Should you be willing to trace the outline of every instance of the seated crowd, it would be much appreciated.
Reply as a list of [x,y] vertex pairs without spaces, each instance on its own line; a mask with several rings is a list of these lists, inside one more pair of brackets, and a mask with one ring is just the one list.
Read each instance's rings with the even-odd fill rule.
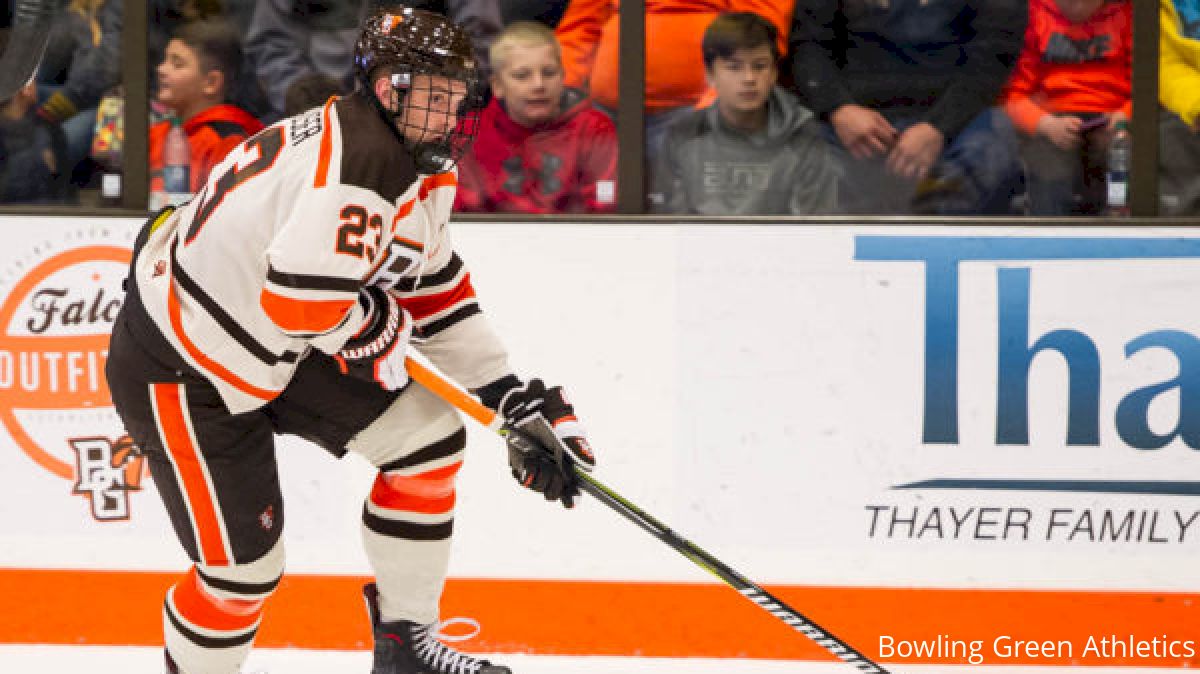
[[[706,0],[647,3],[645,144],[649,211],[689,215],[1096,215],[1110,212],[1108,161],[1112,139],[1129,133],[1132,110],[1132,0]],[[471,32],[491,91],[472,152],[459,164],[458,211],[486,213],[603,213],[616,211],[618,146],[615,124],[618,41],[618,0],[414,2],[410,6],[438,6]],[[289,0],[151,0],[150,8],[151,188],[161,192],[168,132],[178,123],[189,139],[189,189],[196,192],[211,168],[232,148],[264,126],[350,92],[353,38],[369,1],[305,2]],[[0,203],[78,203],[105,171],[120,171],[119,139],[104,124],[107,98],[121,98],[119,54],[122,0],[70,0],[35,80],[0,105]],[[1200,216],[1200,0],[1161,0],[1159,159],[1161,213]]]

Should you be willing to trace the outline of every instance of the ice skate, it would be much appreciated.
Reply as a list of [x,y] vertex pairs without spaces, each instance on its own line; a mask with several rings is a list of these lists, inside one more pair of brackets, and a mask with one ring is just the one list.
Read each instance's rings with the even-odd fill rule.
[[374,643],[374,664],[370,674],[512,674],[509,668],[474,658],[451,648],[438,641],[432,629],[434,625],[421,625],[407,621],[381,622],[378,606],[378,591],[374,583],[364,586],[364,592],[373,629]]

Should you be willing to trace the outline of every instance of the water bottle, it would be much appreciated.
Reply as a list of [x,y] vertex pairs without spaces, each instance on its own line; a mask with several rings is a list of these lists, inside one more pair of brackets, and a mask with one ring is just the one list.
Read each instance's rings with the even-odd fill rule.
[[1107,151],[1107,166],[1106,173],[1108,214],[1114,216],[1126,216],[1130,215],[1129,202],[1129,182],[1132,140],[1126,120],[1119,120],[1115,125],[1114,132]]
[[168,205],[179,206],[191,199],[190,180],[190,144],[179,117],[173,116],[170,121],[171,127],[166,136],[163,154],[163,189]]

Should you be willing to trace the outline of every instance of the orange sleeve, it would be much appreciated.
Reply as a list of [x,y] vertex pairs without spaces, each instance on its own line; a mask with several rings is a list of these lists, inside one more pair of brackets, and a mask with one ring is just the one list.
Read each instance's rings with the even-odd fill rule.
[[777,44],[781,57],[786,57],[788,49],[787,43],[796,2],[783,2],[779,0],[731,0],[729,11],[736,12],[752,12],[759,15],[773,24],[778,32]]
[[1003,94],[1004,108],[1017,127],[1029,135],[1035,134],[1038,122],[1047,111],[1038,104],[1033,97],[1038,88],[1041,77],[1040,68],[1041,57],[1034,17],[1031,17],[1030,23],[1027,29],[1023,49]]
[[302,299],[278,294],[264,288],[260,293],[260,304],[267,316],[282,330],[289,333],[298,333],[321,334],[332,330],[338,326],[357,302],[356,298],[349,299],[321,300]]
[[193,193],[203,188],[213,167],[222,161],[229,152],[246,140],[247,136],[239,134],[235,134],[223,137],[219,137],[207,145],[199,158],[199,162],[193,165],[193,177],[192,175]]
[[[1133,109],[1132,95],[1119,110],[1128,120],[1132,121]],[[1125,67],[1132,83],[1133,61],[1133,52],[1132,45],[1128,51],[1128,56]],[[1132,31],[1132,5],[1129,6],[1129,21],[1130,31]],[[1160,42],[1160,59],[1162,55]],[[1160,61],[1160,70],[1162,61]]]
[[555,32],[561,47],[565,85],[586,90],[588,76],[595,58],[596,50],[601,36],[602,28],[614,11],[612,0],[571,0]]

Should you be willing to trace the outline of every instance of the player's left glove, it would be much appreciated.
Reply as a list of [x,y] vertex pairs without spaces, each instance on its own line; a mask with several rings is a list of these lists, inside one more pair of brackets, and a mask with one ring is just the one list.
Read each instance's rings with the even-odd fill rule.
[[[513,378],[495,406],[498,412],[505,420],[510,465],[515,479],[524,486],[540,493],[549,501],[559,500],[568,508],[573,507],[579,491],[573,465],[590,472],[595,466],[595,457],[572,407],[560,387],[547,388],[539,378],[523,384]],[[486,405],[490,396],[486,391],[480,393]]]

